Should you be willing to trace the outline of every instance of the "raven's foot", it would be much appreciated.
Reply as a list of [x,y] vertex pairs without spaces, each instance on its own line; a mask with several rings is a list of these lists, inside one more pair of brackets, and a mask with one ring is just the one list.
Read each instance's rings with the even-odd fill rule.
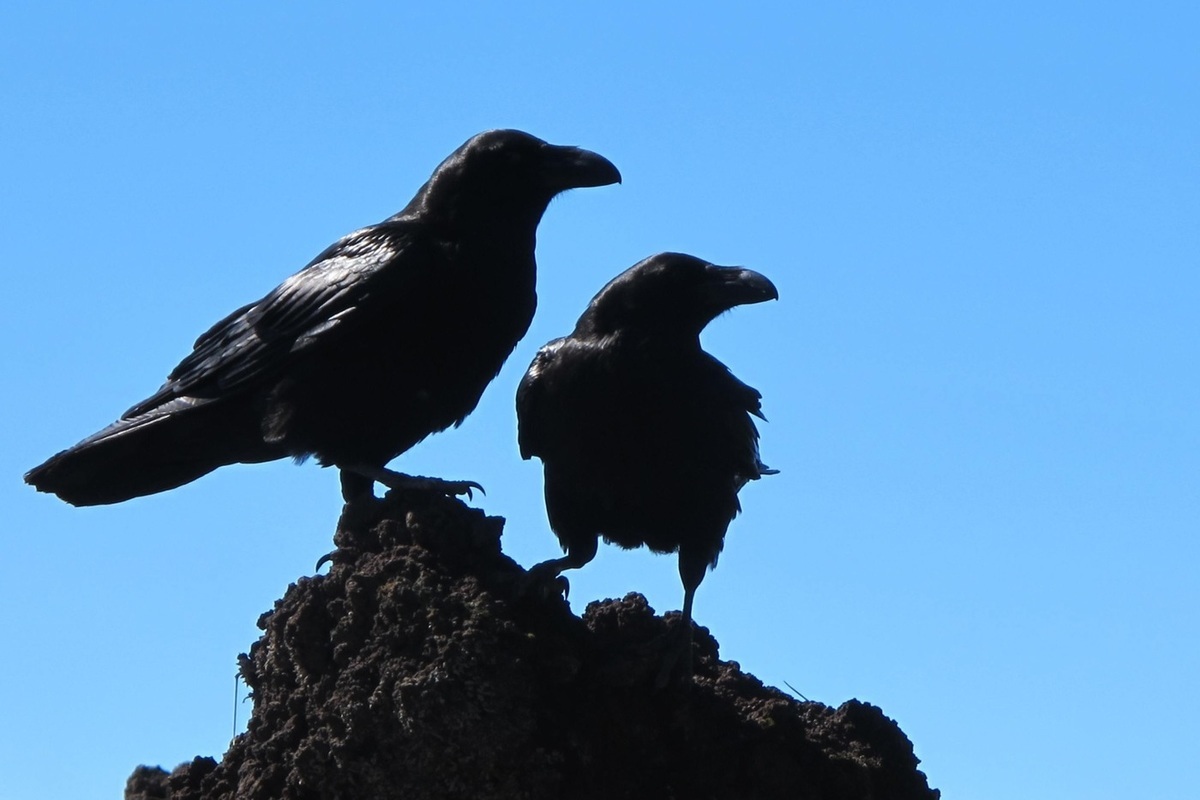
[[349,548],[338,548],[322,556],[315,564],[314,572],[319,572],[322,566],[328,563],[334,565],[341,563],[352,561],[358,557],[360,553],[357,549]]
[[448,496],[459,496],[464,495],[469,499],[473,499],[473,492],[477,491],[481,494],[487,494],[479,483],[472,481],[455,481],[419,476],[412,476],[400,473],[391,473],[386,480],[378,481],[390,489],[406,491],[416,491],[442,494]]
[[555,559],[534,565],[519,578],[517,583],[516,592],[519,597],[538,597],[545,599],[552,597],[561,597],[565,600],[569,595],[570,584],[566,576],[561,574],[560,559]]
[[465,495],[469,499],[473,499],[473,491],[478,491],[482,494],[487,494],[481,485],[473,481],[451,481],[435,478],[409,475],[382,468],[360,465],[344,466],[343,471],[348,471],[381,484],[392,490],[427,492],[453,496]]
[[657,689],[664,689],[671,683],[673,678],[684,684],[690,684],[693,672],[693,640],[691,619],[680,619],[666,634],[666,646],[662,662],[654,684]]
[[383,502],[372,494],[370,480],[357,475],[348,476],[342,472],[343,488],[350,487],[350,491],[343,491],[345,502],[337,523],[333,539],[336,549],[322,556],[316,563],[315,570],[319,572],[322,566],[328,563],[335,565],[351,562],[358,558],[365,548],[369,549],[372,540],[371,529],[379,520]]

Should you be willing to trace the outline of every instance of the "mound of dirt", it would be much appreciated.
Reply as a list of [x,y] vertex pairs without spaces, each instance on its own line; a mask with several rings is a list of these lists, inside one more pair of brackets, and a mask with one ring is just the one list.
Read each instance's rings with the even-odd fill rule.
[[562,599],[522,590],[524,571],[499,550],[503,521],[448,498],[395,492],[340,522],[330,573],[299,579],[258,623],[264,634],[241,659],[241,671],[255,702],[247,732],[237,737],[221,761],[200,757],[171,771],[140,766],[126,783],[126,800],[445,799],[786,798],[924,800],[941,796],[929,787],[908,739],[877,707],[851,700],[836,709],[794,699],[719,659],[717,643],[703,627],[696,630],[695,680],[655,689],[668,630],[679,615],[656,616],[640,594],[589,604],[581,620]]

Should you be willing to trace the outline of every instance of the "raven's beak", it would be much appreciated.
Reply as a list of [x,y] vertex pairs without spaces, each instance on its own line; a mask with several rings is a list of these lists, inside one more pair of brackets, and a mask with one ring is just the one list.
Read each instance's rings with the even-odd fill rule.
[[708,279],[705,284],[706,299],[714,306],[724,310],[740,305],[757,303],[779,299],[778,291],[773,283],[763,275],[752,270],[739,267],[719,267],[711,264],[707,269]]
[[621,182],[621,174],[610,161],[596,153],[577,147],[548,145],[552,151],[548,156],[546,166],[546,178],[551,187],[558,191],[574,188],[594,187],[608,185]]

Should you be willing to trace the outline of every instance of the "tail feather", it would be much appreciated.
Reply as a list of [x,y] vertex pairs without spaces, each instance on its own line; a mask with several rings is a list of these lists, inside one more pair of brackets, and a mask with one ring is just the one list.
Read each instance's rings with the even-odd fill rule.
[[50,493],[75,506],[111,504],[172,489],[192,481],[221,466],[232,463],[266,461],[283,455],[263,443],[256,420],[223,403],[184,403],[182,398],[141,415],[118,421],[72,447],[57,454],[25,474],[25,481],[41,491]]

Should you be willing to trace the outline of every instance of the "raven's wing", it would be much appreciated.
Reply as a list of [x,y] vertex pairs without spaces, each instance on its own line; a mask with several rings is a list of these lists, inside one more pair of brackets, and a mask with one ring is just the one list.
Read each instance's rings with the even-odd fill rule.
[[720,424],[709,433],[724,442],[728,452],[734,455],[736,466],[735,481],[739,487],[747,481],[778,472],[763,464],[759,455],[759,433],[752,417],[766,420],[761,409],[761,392],[738,379],[725,364],[705,352],[704,370],[706,374],[705,383],[719,395],[725,410],[719,416]]
[[548,396],[551,391],[551,378],[547,375],[557,360],[557,353],[564,345],[566,339],[556,339],[540,348],[518,387],[516,399],[518,422],[518,442],[522,458],[527,459],[544,454],[543,443],[546,439],[546,428],[550,423],[550,416],[554,411],[554,400]]
[[198,338],[191,353],[171,372],[163,386],[153,395],[125,412],[122,419],[135,417],[180,397],[207,399],[224,396],[263,382],[284,370],[292,356],[317,343],[328,340],[351,321],[383,281],[403,280],[404,264],[420,261],[404,256],[411,250],[415,238],[412,226],[400,219],[355,231],[334,243],[305,267],[259,301],[243,306],[223,319]]

